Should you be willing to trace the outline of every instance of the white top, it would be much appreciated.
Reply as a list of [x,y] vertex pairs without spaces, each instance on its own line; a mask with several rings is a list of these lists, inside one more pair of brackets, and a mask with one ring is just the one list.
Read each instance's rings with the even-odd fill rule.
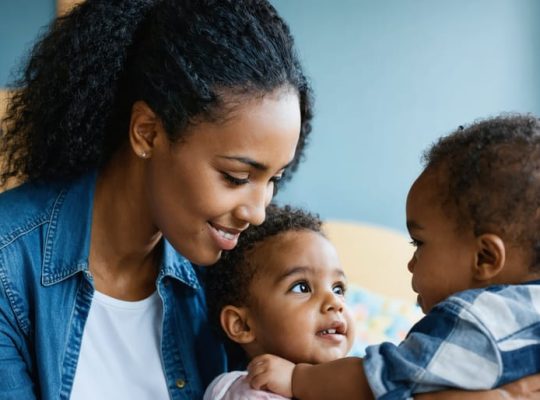
[[156,291],[146,299],[133,302],[119,300],[95,291],[82,337],[82,343],[71,395],[72,400],[114,399],[119,400],[150,399],[154,400],[169,399],[161,358],[160,346],[162,319],[162,303]]

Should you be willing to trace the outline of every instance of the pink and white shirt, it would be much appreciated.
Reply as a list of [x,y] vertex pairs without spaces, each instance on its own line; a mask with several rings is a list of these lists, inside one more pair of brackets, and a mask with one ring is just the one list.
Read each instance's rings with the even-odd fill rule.
[[246,379],[247,371],[231,371],[233,372],[224,373],[215,378],[206,390],[203,400],[280,400],[289,399],[276,394],[265,391],[252,389]]

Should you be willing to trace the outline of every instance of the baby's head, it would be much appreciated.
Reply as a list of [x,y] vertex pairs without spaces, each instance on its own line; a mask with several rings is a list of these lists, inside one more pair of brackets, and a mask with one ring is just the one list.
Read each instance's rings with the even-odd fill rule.
[[426,313],[438,302],[459,291],[491,285],[519,283],[540,278],[540,122],[535,117],[518,115],[495,118],[473,124],[442,138],[424,154],[425,169],[410,189],[407,200],[407,227],[417,249],[408,266],[413,275],[412,280],[413,289],[419,294],[419,303]]
[[352,346],[354,336],[352,318],[345,304],[346,281],[335,248],[321,232],[321,222],[317,216],[298,209],[271,205],[268,209],[266,221],[262,225],[250,227],[243,233],[235,249],[224,254],[221,260],[208,270],[207,292],[210,315],[231,341],[240,345],[250,359],[264,353],[271,353],[295,362],[321,363],[345,356]]

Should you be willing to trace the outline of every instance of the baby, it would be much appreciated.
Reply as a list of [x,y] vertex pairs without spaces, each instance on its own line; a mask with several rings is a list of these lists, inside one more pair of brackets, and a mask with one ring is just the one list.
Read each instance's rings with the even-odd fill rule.
[[[237,247],[224,255],[217,264],[208,269],[207,286],[208,305],[210,314],[233,345],[239,347],[244,355],[249,359],[265,353],[272,353],[296,363],[316,364],[331,361],[345,356],[351,348],[354,337],[354,324],[345,303],[346,279],[334,247],[321,231],[321,222],[315,215],[286,206],[282,208],[272,205],[268,208],[266,221],[261,226],[252,226],[241,235]],[[254,399],[284,399],[280,396],[266,391],[252,389],[246,379],[246,370],[223,374],[214,380],[205,393],[205,400],[221,400],[245,398]]]
[[[303,399],[407,399],[416,394],[453,388],[472,390],[490,389],[540,371],[540,121],[530,116],[507,116],[476,123],[439,140],[425,155],[426,166],[409,191],[406,208],[408,230],[416,250],[408,265],[412,278],[412,286],[426,316],[412,328],[405,340],[398,346],[388,343],[368,347],[365,358],[348,357],[328,363],[300,363],[267,354],[253,358],[248,368],[250,385],[255,388],[264,388],[288,397]],[[507,398],[508,394],[500,389],[485,398]]]

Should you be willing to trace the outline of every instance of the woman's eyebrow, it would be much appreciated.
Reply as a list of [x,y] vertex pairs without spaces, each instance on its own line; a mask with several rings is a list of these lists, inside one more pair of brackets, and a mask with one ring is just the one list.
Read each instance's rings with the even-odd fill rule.
[[238,156],[218,156],[221,158],[229,160],[237,161],[250,166],[258,170],[264,171],[269,170],[267,166],[248,157]]
[[[268,166],[264,164],[254,160],[248,157],[240,156],[219,156],[219,158],[221,158],[229,160],[237,161],[250,166],[258,170],[262,171],[266,171],[270,168]],[[291,159],[291,161],[281,168],[281,169],[285,169],[293,162]]]

